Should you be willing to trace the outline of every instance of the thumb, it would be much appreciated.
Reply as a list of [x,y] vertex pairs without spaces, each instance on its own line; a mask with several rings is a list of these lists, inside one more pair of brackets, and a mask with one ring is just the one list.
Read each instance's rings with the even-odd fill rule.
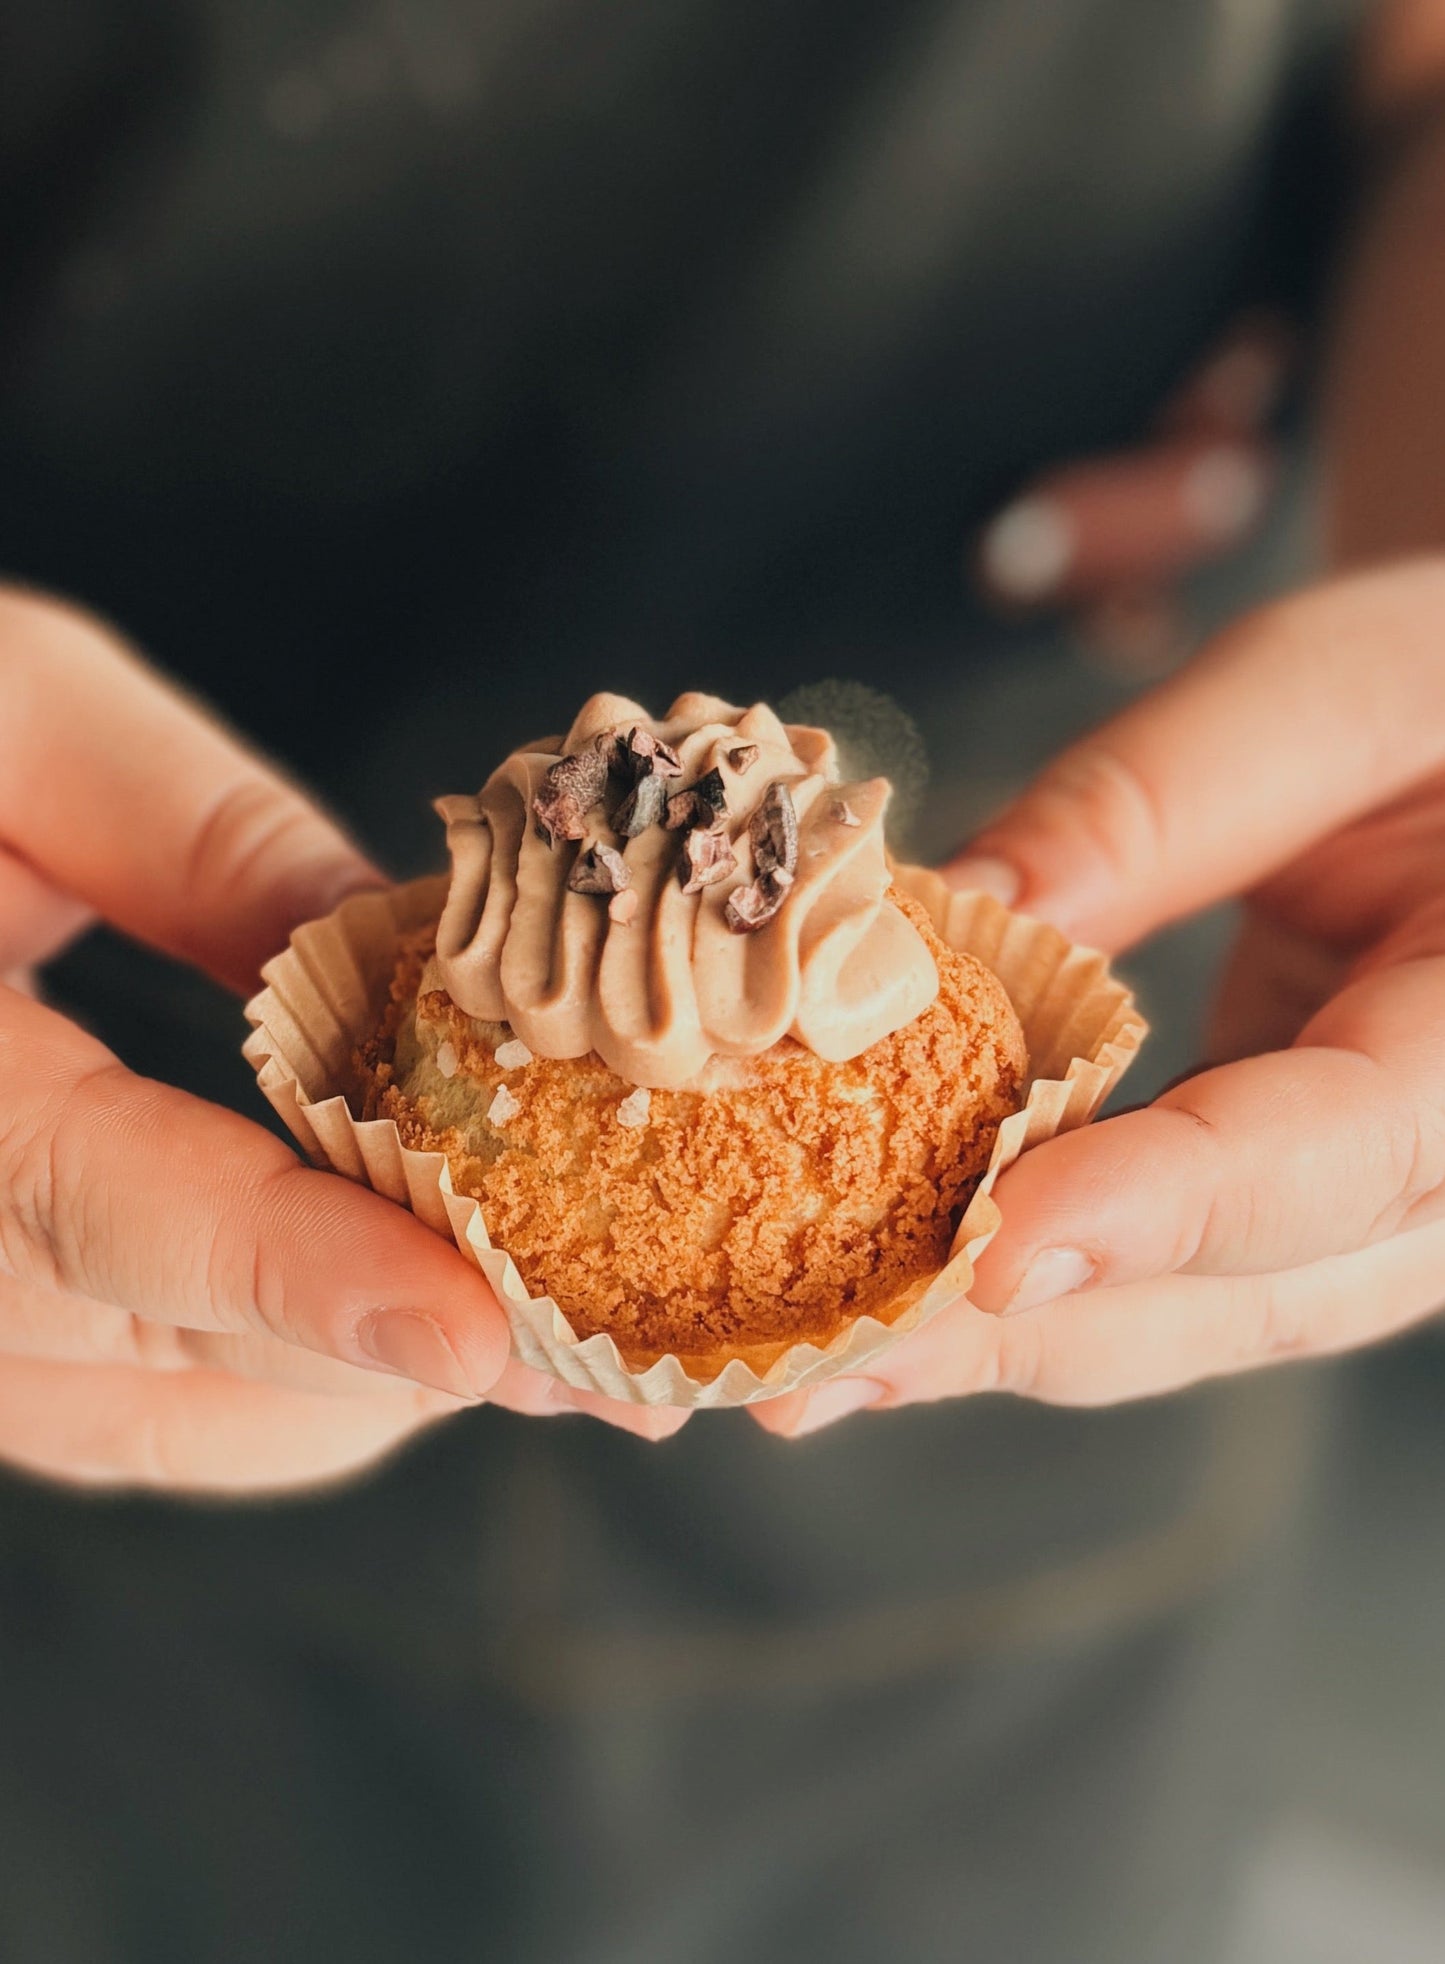
[[332,821],[287,780],[146,667],[105,626],[68,607],[32,594],[0,592],[0,843],[48,880],[124,930],[196,964],[239,991],[253,987],[260,965],[301,921],[330,910],[346,892],[381,877]]
[[1095,945],[1114,950],[1185,914],[1251,887],[1326,834],[1445,765],[1445,667],[1438,654],[1439,622],[1445,615],[1445,562],[1428,559],[1313,588],[1248,616],[1208,645],[1185,669],[1062,755],[943,870],[952,885],[985,889]]

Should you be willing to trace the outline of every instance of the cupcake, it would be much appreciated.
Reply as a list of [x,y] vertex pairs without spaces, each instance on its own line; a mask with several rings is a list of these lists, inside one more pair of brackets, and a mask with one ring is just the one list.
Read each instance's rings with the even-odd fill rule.
[[827,1350],[864,1316],[888,1327],[919,1301],[947,1262],[963,1212],[990,1162],[1001,1124],[1024,1103],[1029,1061],[1022,1025],[1001,983],[977,957],[950,945],[924,907],[896,884],[885,847],[886,780],[841,784],[829,735],[700,694],[683,695],[660,721],[626,698],[599,694],[586,703],[566,736],[516,751],[476,795],[439,800],[453,867],[441,917],[399,936],[385,1011],[354,1056],[361,1121],[392,1120],[404,1148],[444,1157],[453,1193],[476,1201],[491,1244],[506,1251],[530,1297],[551,1299],[578,1341],[606,1336],[632,1372],[674,1357],[690,1379],[709,1381],[736,1361],[761,1375],[799,1344]]
[[473,795],[441,799],[452,871],[346,900],[266,964],[245,1049],[262,1091],[312,1159],[410,1208],[485,1273],[507,1314],[520,1361],[613,1399],[705,1409],[749,1403],[855,1371],[969,1289],[973,1262],[1000,1222],[991,1188],[1022,1151],[1091,1118],[1139,1048],[1146,1026],[1103,956],[983,895],[952,892],[934,872],[890,862],[885,845],[886,782],[841,783],[827,734],[690,693],[659,722],[621,696],[594,696],[566,736],[520,749]]

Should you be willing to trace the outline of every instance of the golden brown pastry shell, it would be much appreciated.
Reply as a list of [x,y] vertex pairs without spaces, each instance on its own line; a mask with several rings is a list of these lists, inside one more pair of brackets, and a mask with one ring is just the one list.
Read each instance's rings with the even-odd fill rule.
[[1030,1058],[1030,1079],[1023,1107],[1000,1125],[986,1170],[961,1220],[946,1263],[918,1295],[892,1306],[891,1320],[862,1314],[828,1344],[796,1343],[776,1355],[733,1356],[714,1377],[703,1374],[716,1360],[664,1358],[644,1369],[632,1369],[607,1335],[580,1339],[551,1301],[531,1297],[505,1249],[492,1245],[476,1200],[454,1192],[445,1155],[408,1149],[390,1119],[362,1120],[353,1054],[377,1027],[395,970],[399,941],[438,916],[448,883],[443,875],[348,899],[330,917],[304,925],[263,972],[265,986],[245,1010],[253,1029],[245,1047],[261,1089],[311,1158],[408,1206],[482,1270],[504,1304],[519,1360],[575,1386],[633,1402],[705,1409],[755,1402],[857,1369],[968,1289],[974,1260],[999,1225],[992,1185],[1021,1152],[1092,1117],[1137,1052],[1146,1030],[1127,987],[1112,975],[1105,957],[981,894],[953,894],[932,871],[898,866],[895,881],[922,904],[949,945],[974,954],[1003,982],[1021,1022]]

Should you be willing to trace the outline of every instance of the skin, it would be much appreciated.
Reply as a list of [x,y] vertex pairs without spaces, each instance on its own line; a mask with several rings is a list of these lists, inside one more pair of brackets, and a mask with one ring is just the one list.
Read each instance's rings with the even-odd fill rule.
[[36,1000],[28,974],[97,915],[246,995],[291,928],[380,877],[322,812],[145,667],[98,621],[27,593],[0,592],[0,975],[0,1049],[7,1089],[0,1135],[0,1459],[44,1475],[84,1483],[240,1493],[307,1485],[357,1471],[426,1426],[482,1398],[541,1416],[588,1409],[652,1438],[675,1428],[680,1416],[612,1408],[509,1363],[506,1321],[485,1282],[455,1250],[402,1210],[336,1176],[307,1169],[282,1142],[242,1117],[128,1072],[100,1042]]
[[[1236,622],[1167,682],[1060,758],[947,869],[959,885],[984,885],[1087,942],[1121,952],[1161,925],[1227,897],[1243,900],[1243,924],[1220,985],[1205,1068],[1149,1106],[1042,1145],[999,1181],[1003,1228],[981,1260],[972,1293],[870,1370],[759,1410],[765,1428],[796,1437],[857,1411],[997,1389],[1068,1405],[1111,1403],[1294,1357],[1348,1350],[1404,1328],[1445,1304],[1445,676],[1438,651],[1445,614],[1445,492],[1439,467],[1445,416],[1437,365],[1445,318],[1445,6],[1431,0],[1381,9],[1361,72],[1361,117],[1409,129],[1378,185],[1342,285],[1323,403],[1326,546],[1338,576]],[[1201,556],[1179,509],[1161,521],[1173,434],[1144,453],[1060,471],[1030,493],[1060,500],[1075,551],[1050,600],[1084,607],[1108,597],[1112,583],[1161,580]]]
[[[1219,998],[1213,1067],[1141,1111],[1042,1146],[999,1183],[1005,1226],[982,1261],[973,1294],[859,1378],[760,1408],[767,1429],[797,1435],[864,1407],[1001,1389],[1063,1403],[1106,1403],[1289,1357],[1363,1344],[1430,1312],[1445,1296],[1445,689],[1437,657],[1445,565],[1429,556],[1445,539],[1439,351],[1445,326],[1445,130],[1437,120],[1409,145],[1381,187],[1345,287],[1325,406],[1330,556],[1339,568],[1371,567],[1241,621],[1164,687],[1061,759],[952,869],[1110,950],[1228,894],[1246,896],[1246,921]],[[485,1284],[447,1244],[377,1196],[315,1171],[247,1120],[128,1073],[103,1046],[35,1001],[29,973],[97,915],[246,992],[290,928],[377,876],[323,814],[141,665],[108,628],[56,602],[0,590],[0,1043],[11,1064],[0,1144],[0,1459],[69,1482],[244,1494],[342,1478],[479,1397],[539,1415],[582,1410],[655,1439],[683,1421],[573,1395],[506,1362],[506,1328]],[[1105,624],[1159,601],[1176,574],[1238,541],[1257,515],[1273,466],[1266,421],[1289,351],[1277,323],[1245,321],[1132,451],[1056,470],[1030,491],[1063,519],[1069,549],[1051,585],[1001,601],[1071,605]],[[1445,89],[1445,5],[1403,0],[1378,10],[1359,79],[1362,118],[1401,121]],[[1234,499],[1200,496],[1200,467],[1223,459]]]

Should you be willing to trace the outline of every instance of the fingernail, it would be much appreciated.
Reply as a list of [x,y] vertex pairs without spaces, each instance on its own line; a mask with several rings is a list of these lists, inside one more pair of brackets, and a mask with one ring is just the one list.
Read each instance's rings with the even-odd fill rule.
[[1065,509],[1051,498],[1035,497],[1021,500],[1003,510],[985,529],[979,541],[979,560],[985,580],[1002,597],[1019,602],[1040,602],[1056,591],[1075,557],[1075,532]]
[[886,1395],[888,1387],[876,1380],[844,1378],[822,1386],[809,1395],[806,1406],[788,1436],[796,1438],[816,1431],[876,1404]]
[[395,1309],[373,1312],[357,1327],[357,1341],[365,1355],[394,1373],[458,1397],[473,1398],[480,1395],[471,1384],[453,1346],[440,1324],[429,1314]]
[[1202,454],[1186,473],[1180,494],[1187,514],[1205,537],[1218,540],[1233,539],[1252,525],[1262,511],[1267,493],[1267,475],[1259,460],[1248,450],[1223,444]]
[[954,889],[987,892],[1008,907],[1018,900],[1021,889],[1021,877],[1013,866],[999,858],[981,855],[960,857],[942,869],[947,884]]
[[1095,1263],[1080,1250],[1064,1247],[1042,1250],[1032,1258],[1000,1314],[1007,1316],[1039,1307],[1086,1286],[1095,1274]]

